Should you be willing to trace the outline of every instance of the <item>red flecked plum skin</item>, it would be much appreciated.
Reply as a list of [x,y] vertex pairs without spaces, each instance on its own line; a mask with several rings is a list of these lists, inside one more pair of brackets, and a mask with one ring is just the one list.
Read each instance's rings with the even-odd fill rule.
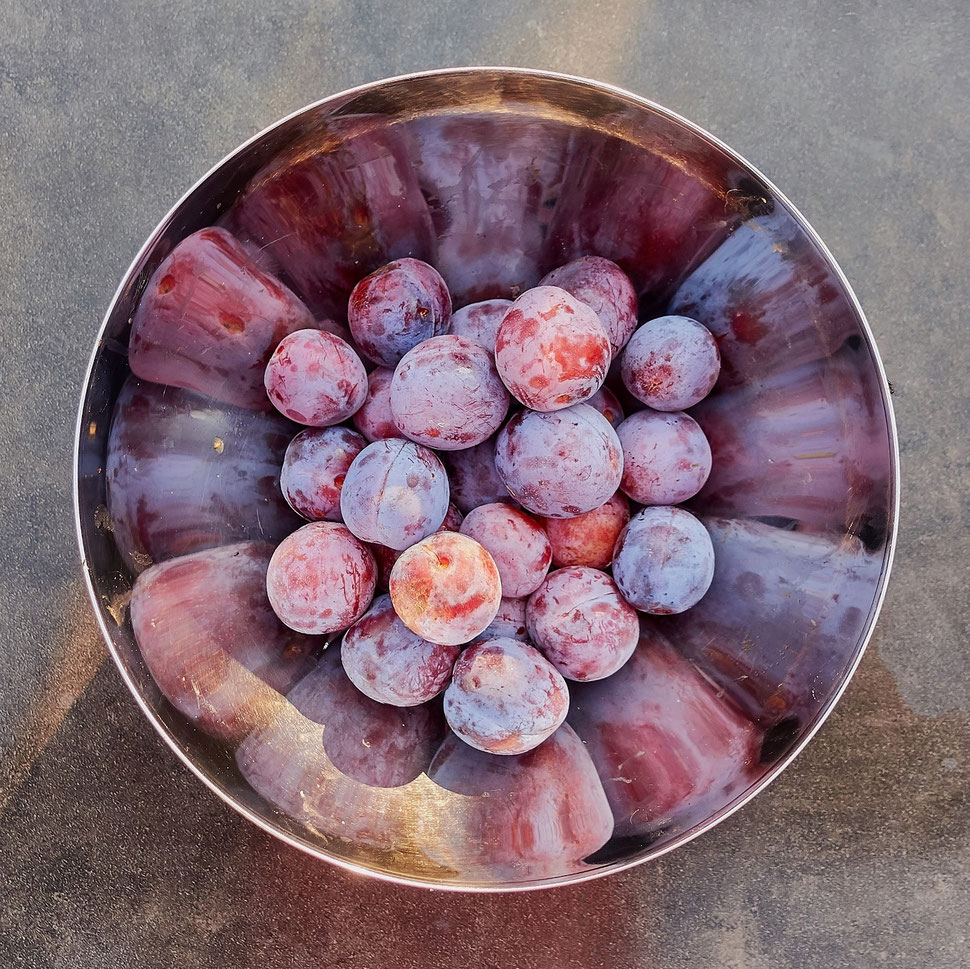
[[301,523],[288,506],[279,487],[279,473],[285,450],[296,428],[276,412],[259,413],[221,404],[192,391],[140,381],[130,376],[121,389],[112,417],[105,468],[108,507],[115,543],[128,566],[137,572],[158,561],[213,546],[250,539],[260,539],[276,543]]
[[680,508],[664,506],[654,506],[643,509],[633,517],[618,540],[613,560],[613,577],[624,598],[638,610],[656,615],[680,614],[695,605],[710,587],[714,572],[714,551],[710,536],[702,523],[690,513]]
[[339,337],[325,331],[306,329],[287,335],[272,354],[266,367],[264,381],[266,393],[275,407],[285,416],[298,423],[315,427],[330,426],[340,423],[357,411],[366,399],[368,387],[367,373],[362,362],[350,345]]
[[449,485],[444,466],[433,452],[413,442],[395,438],[377,441],[367,446],[357,457],[346,474],[341,494],[341,513],[346,526],[361,540],[384,545],[399,551],[435,532],[444,521],[449,505]]
[[494,353],[498,330],[505,315],[512,305],[512,301],[507,299],[490,299],[464,306],[453,313],[449,332],[477,342],[492,354]]
[[529,639],[526,623],[526,598],[511,598],[503,597],[496,615],[489,625],[474,641],[483,642],[490,639],[503,638],[514,639],[526,643]]
[[614,428],[618,427],[625,417],[621,403],[613,392],[604,386],[599,389],[593,396],[588,399],[585,403],[600,412]]
[[459,652],[459,646],[435,644],[423,639],[405,626],[397,616],[389,596],[385,595],[377,598],[371,607],[345,634],[341,646],[341,659],[344,670],[357,689],[374,701],[395,706],[406,707],[422,704],[436,696],[446,687]]
[[603,846],[611,836],[614,820],[594,765],[579,738],[565,723],[544,743],[532,751],[518,755],[496,756],[473,749],[451,734],[445,739],[428,770],[428,777],[442,790],[454,793],[454,803],[426,820],[430,829],[426,841],[428,853],[453,870],[506,881],[555,877],[581,869],[583,860]]
[[297,633],[279,622],[266,595],[265,574],[273,549],[268,543],[246,542],[196,552],[151,567],[136,579],[130,605],[131,624],[142,656],[163,694],[180,712],[207,734],[236,743],[254,728],[270,719],[285,702],[283,696],[311,667],[325,641]]
[[375,590],[377,573],[375,560],[370,550],[343,525],[327,521],[317,521],[303,526],[285,539],[274,552],[266,574],[266,587],[271,605],[282,622],[300,632],[322,634],[345,629],[359,618],[369,606]]
[[623,451],[623,474],[620,487],[633,500],[644,505],[669,505],[681,503],[698,493],[708,478],[712,465],[711,448],[703,431],[694,419],[682,412],[660,412],[647,409],[634,413],[616,429]]
[[608,500],[619,489],[623,462],[621,446],[613,428],[599,412],[587,405],[582,404],[551,413],[524,411],[514,416],[498,434],[495,449],[495,466],[513,499],[529,511],[550,518],[567,518],[593,510]]
[[492,354],[476,342],[460,336],[449,334],[425,340],[406,354],[395,369],[390,387],[390,403],[394,423],[403,435],[419,443],[441,450],[460,450],[481,444],[499,429],[508,409],[509,395],[496,371]]
[[287,447],[280,476],[280,485],[285,498],[291,508],[306,519],[339,521],[341,517],[339,505],[341,487],[350,465],[367,444],[361,435],[342,427],[308,428],[297,435]]
[[568,711],[569,695],[565,681],[559,672],[531,645],[512,639],[498,638],[470,645],[460,655],[455,665],[452,681],[445,691],[444,710],[447,723],[459,738],[476,749],[495,754],[511,755],[524,753],[538,746],[555,732],[563,722]]
[[621,371],[623,382],[632,395],[653,409],[663,411],[679,411],[689,408],[707,396],[716,383],[720,370],[720,353],[711,331],[695,320],[681,316],[664,316],[647,322],[633,334],[622,356]]
[[447,333],[451,317],[451,297],[442,278],[433,267],[417,259],[405,258],[388,264],[363,279],[353,289],[348,308],[348,321],[353,338],[364,354],[379,365],[394,368],[408,351],[424,340]]
[[[378,566],[378,588],[385,591],[389,588],[390,574],[394,565],[401,554],[402,550],[397,550],[373,542],[370,546]],[[459,531],[463,520],[463,516],[454,504],[450,502],[444,521],[437,531]]]
[[392,706],[372,700],[357,689],[343,670],[341,650],[331,647],[326,650],[314,669],[291,690],[287,698],[303,717],[324,727],[322,746],[334,767],[347,777],[373,787],[393,788],[408,784],[427,769],[444,732],[444,724],[440,711],[426,705],[405,708]]
[[596,569],[605,569],[611,564],[616,541],[630,519],[629,502],[623,494],[618,492],[602,505],[586,513],[571,518],[543,520],[551,547],[553,563],[558,566],[586,566]]
[[545,577],[551,562],[551,547],[543,526],[529,515],[509,504],[497,503],[479,506],[468,513],[460,528],[461,533],[475,540],[487,550],[494,560],[500,576],[503,596],[513,598],[526,597],[537,589]]
[[624,347],[637,325],[638,304],[636,294],[629,278],[616,263],[598,256],[584,256],[551,271],[540,282],[539,286],[551,286],[561,288],[592,308],[599,318],[607,332],[614,355]]
[[502,591],[498,570],[489,553],[474,540],[455,532],[439,532],[405,549],[391,571],[389,586],[390,596],[397,614],[408,628],[430,642],[446,645],[460,645],[468,642],[480,634],[495,618],[501,602]]
[[591,682],[612,675],[628,661],[639,640],[639,618],[635,609],[624,600],[614,582],[606,573],[587,567],[576,566],[555,570],[528,600],[526,618],[530,640],[566,679]]
[[480,505],[498,502],[508,502],[511,497],[507,488],[495,465],[495,442],[490,440],[474,447],[448,453],[446,459],[450,478],[452,499],[465,515]]
[[287,334],[316,325],[310,312],[288,288],[256,265],[240,242],[222,228],[206,228],[184,239],[163,261],[149,281],[133,318],[128,358],[132,372],[143,379],[200,392],[220,401],[255,410],[269,409],[261,376],[272,351]]
[[764,770],[758,763],[763,732],[738,710],[645,620],[642,638],[630,661],[609,680],[573,686],[569,720],[595,764],[615,817],[616,837],[648,836],[659,831],[670,834],[689,829],[741,794]]
[[383,367],[377,367],[369,374],[367,395],[363,403],[353,416],[353,422],[356,428],[368,442],[401,436],[392,417],[390,402],[390,388],[394,370]]
[[557,287],[543,286],[529,290],[516,300],[503,319],[496,338],[495,359],[499,374],[513,396],[527,407],[539,411],[555,411],[586,400],[600,388],[608,371],[611,358],[610,343],[602,323],[591,308]]

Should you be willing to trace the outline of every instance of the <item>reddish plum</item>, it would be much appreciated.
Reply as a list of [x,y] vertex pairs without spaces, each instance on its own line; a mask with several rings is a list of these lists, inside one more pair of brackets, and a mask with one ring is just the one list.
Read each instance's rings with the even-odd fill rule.
[[291,628],[307,633],[323,634],[345,629],[362,615],[372,600],[376,583],[376,564],[370,550],[343,525],[327,521],[315,521],[302,527],[282,541],[274,553],[266,573],[266,587],[270,602],[279,619]]
[[340,500],[342,517],[348,528],[360,539],[401,550],[436,531],[444,521],[449,505],[449,485],[444,467],[433,452],[412,442],[396,438],[376,441],[365,448],[357,457],[346,474]]
[[481,545],[466,536],[453,532],[439,532],[405,549],[391,571],[389,586],[390,597],[401,620],[409,629],[431,642],[446,645],[461,645],[478,636],[494,619],[500,606],[502,593],[499,573],[491,556]]
[[360,281],[351,294],[348,310],[348,322],[355,341],[365,355],[380,365],[393,369],[408,351],[424,340],[448,332],[451,315],[451,298],[444,281],[433,267],[417,259],[405,258],[385,265]]
[[611,564],[615,545],[620,534],[630,520],[629,502],[623,494],[618,492],[602,505],[586,513],[571,518],[543,520],[551,546],[553,563],[558,566],[586,566],[596,569],[605,569]]
[[600,412],[615,429],[624,419],[624,412],[618,397],[604,385],[592,396],[585,403]]
[[362,437],[349,429],[341,427],[308,428],[297,435],[287,447],[280,476],[280,484],[283,494],[291,508],[307,520],[340,520],[340,493],[346,473],[354,459],[367,444]]
[[450,734],[435,755],[427,774],[440,794],[454,794],[437,812],[423,812],[427,833],[423,839],[428,853],[451,871],[461,871],[464,876],[521,883],[523,879],[550,878],[583,870],[585,859],[609,841],[614,826],[609,805],[595,767],[580,740],[568,725],[561,726],[543,745],[520,755],[497,756],[476,750]]
[[529,638],[526,623],[526,607],[527,599],[523,598],[518,599],[503,597],[500,604],[498,612],[493,620],[480,635],[475,638],[474,642],[483,642],[491,639],[506,638],[527,642]]
[[[378,566],[378,588],[386,591],[389,587],[390,575],[394,565],[401,554],[402,550],[397,550],[373,542],[370,546]],[[454,504],[450,503],[444,520],[438,531],[459,531],[462,523],[463,517]]]
[[274,348],[288,333],[314,326],[313,317],[300,300],[282,284],[257,266],[241,243],[222,228],[206,228],[186,238],[164,259],[149,281],[133,317],[129,349],[129,363],[133,374],[146,380],[197,391],[224,402],[256,410],[268,410],[261,374]]
[[527,602],[526,619],[531,641],[566,679],[581,681],[599,680],[613,674],[629,660],[639,640],[639,618],[636,612],[622,597],[614,581],[604,572],[585,567],[569,567],[552,572]]
[[616,263],[598,256],[584,256],[550,272],[540,282],[539,286],[553,286],[564,290],[591,308],[597,315],[607,332],[614,355],[624,347],[637,325],[638,302],[633,286],[629,278]]
[[513,305],[511,300],[503,299],[491,299],[467,305],[455,311],[452,316],[450,329],[451,333],[473,340],[488,350],[490,354],[494,352],[498,329],[508,309]]
[[512,497],[530,512],[550,518],[567,518],[590,511],[606,502],[618,489],[622,474],[622,450],[615,432],[607,420],[593,408],[582,404],[552,413],[523,411],[511,419],[498,435],[495,448],[495,466]]
[[623,353],[621,364],[622,379],[626,387],[638,400],[659,411],[681,411],[694,405],[708,395],[715,384],[720,370],[720,356],[717,344],[709,330],[695,320],[682,316],[664,316],[647,322],[634,333]]
[[130,605],[132,627],[143,659],[160,689],[173,706],[206,733],[227,741],[238,741],[285,704],[283,695],[309,670],[324,641],[295,632],[279,622],[266,596],[265,577],[273,546],[265,543],[248,542],[195,552],[149,568],[135,582]]
[[390,368],[378,367],[369,374],[367,395],[363,403],[353,416],[353,422],[357,430],[370,442],[382,439],[399,437],[400,433],[393,420],[390,403],[390,389],[393,372]]
[[125,562],[135,571],[162,560],[212,546],[248,539],[262,539],[276,543],[300,524],[300,520],[287,505],[279,487],[279,473],[285,451],[295,427],[276,413],[257,413],[222,404],[187,390],[142,382],[132,377],[124,383],[115,406],[109,437],[105,469],[108,507],[114,539]]
[[318,427],[338,424],[356,412],[366,399],[368,386],[367,373],[360,359],[351,347],[339,337],[324,331],[305,329],[286,336],[272,354],[266,367],[264,381],[266,393],[275,407],[285,416],[301,424]]
[[642,640],[628,663],[609,680],[573,686],[569,720],[595,763],[615,817],[617,837],[647,836],[661,832],[671,834],[691,828],[739,796],[760,775],[759,756],[762,734],[749,719],[740,713],[645,620]]
[[711,539],[703,524],[689,512],[675,507],[656,506],[643,509],[633,517],[618,539],[613,562],[614,579],[625,599],[637,609],[657,616],[681,613],[695,605],[706,593],[712,581],[715,559]]
[[533,646],[513,639],[499,638],[470,645],[460,655],[455,665],[452,681],[445,691],[444,712],[449,725],[459,738],[476,749],[495,754],[512,755],[532,750],[553,734],[563,722],[568,711],[569,695],[565,681],[559,672]]
[[389,596],[385,595],[377,598],[371,607],[345,634],[341,646],[341,660],[347,676],[362,693],[377,702],[403,707],[414,706],[430,700],[446,687],[459,652],[458,646],[435,644],[423,639],[405,626],[397,616]]
[[480,505],[496,502],[509,501],[509,491],[495,466],[495,442],[490,440],[474,447],[449,453],[446,457],[451,482],[451,496],[457,506],[466,514]]
[[543,526],[529,515],[508,504],[496,503],[479,506],[468,513],[460,528],[461,533],[473,539],[483,546],[492,557],[498,570],[504,597],[519,598],[527,596],[537,589],[545,577],[551,561],[551,547]]
[[477,343],[464,337],[449,334],[425,340],[406,354],[395,369],[391,383],[390,402],[394,422],[401,433],[414,441],[441,450],[460,450],[482,444],[499,428],[508,410],[509,396],[496,371],[492,353]]
[[555,411],[586,400],[600,388],[607,374],[611,357],[610,343],[603,325],[593,310],[563,290],[550,286],[541,286],[527,291],[515,301],[503,319],[496,338],[495,361],[499,374],[513,396],[527,407],[539,411]]
[[711,448],[701,428],[689,415],[679,412],[668,413],[646,409],[634,413],[616,429],[623,451],[623,474],[620,487],[632,500],[645,505],[668,505],[683,502],[695,495],[703,486],[711,471]]

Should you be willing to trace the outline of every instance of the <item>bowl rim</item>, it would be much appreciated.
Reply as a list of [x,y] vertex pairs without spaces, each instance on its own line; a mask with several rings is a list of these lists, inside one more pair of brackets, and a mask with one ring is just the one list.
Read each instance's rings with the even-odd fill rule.
[[[75,527],[85,585],[103,639],[123,681],[145,717],[184,766],[229,807],[267,833],[310,856],[350,872],[394,884],[445,891],[492,894],[539,890],[591,881],[653,861],[694,840],[734,814],[774,781],[799,755],[818,732],[846,690],[868,646],[886,596],[897,544],[900,503],[900,459],[897,427],[891,399],[892,392],[869,322],[857,297],[832,252],[797,207],[756,166],[703,127],[655,101],[612,84],[575,75],[539,69],[482,65],[434,69],[392,76],[357,85],[307,104],[258,131],[214,164],[184,192],[159,221],[135,255],[108,304],[86,367],[76,419],[73,458],[73,500]],[[890,439],[890,509],[883,562],[873,604],[855,650],[833,692],[798,741],[752,785],[728,805],[659,848],[585,871],[521,882],[490,884],[442,880],[394,873],[341,857],[306,841],[259,815],[222,787],[184,750],[140,691],[127,670],[113,638],[95,588],[93,574],[84,541],[80,502],[81,446],[87,396],[106,332],[117,304],[145,255],[151,250],[188,198],[218,170],[267,135],[303,114],[331,103],[365,94],[390,84],[432,77],[453,77],[481,73],[527,76],[589,87],[668,118],[723,152],[730,159],[756,176],[779,200],[823,256],[841,284],[858,321],[875,368]]]

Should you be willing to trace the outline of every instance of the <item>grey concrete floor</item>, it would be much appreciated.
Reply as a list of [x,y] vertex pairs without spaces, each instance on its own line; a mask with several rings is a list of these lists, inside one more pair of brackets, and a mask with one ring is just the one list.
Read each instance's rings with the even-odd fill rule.
[[[430,967],[834,967],[962,967],[967,964],[970,914],[970,758],[968,325],[970,20],[963,0],[825,0],[535,3],[375,3],[370,0],[241,4],[1,0],[0,5],[0,531],[0,678],[0,965],[15,967]],[[201,789],[154,736],[107,661],[79,580],[69,495],[72,422],[84,366],[103,310],[133,253],[168,207],[197,176],[249,135],[304,103],[359,82],[416,69],[479,63],[549,68],[608,80],[659,101],[707,127],[765,170],[804,212],[835,252],[866,308],[896,393],[904,474],[899,553],[888,599],[872,644],[843,701],[816,740],[776,784],[716,830],[662,861],[589,885],[526,896],[474,898],[383,886],[316,864],[258,832]]]

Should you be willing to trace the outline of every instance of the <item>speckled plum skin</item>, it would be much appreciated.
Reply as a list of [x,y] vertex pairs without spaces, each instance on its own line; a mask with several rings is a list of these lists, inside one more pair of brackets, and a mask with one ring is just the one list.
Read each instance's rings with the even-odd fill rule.
[[[396,550],[380,544],[372,543],[370,547],[378,566],[378,588],[384,591],[388,590],[391,570],[401,554],[402,550]],[[463,516],[454,504],[450,503],[444,520],[438,531],[459,531],[463,520]]]
[[600,388],[607,374],[611,359],[610,343],[602,323],[591,308],[558,287],[542,286],[527,291],[514,302],[500,325],[495,344],[495,360],[499,374],[513,396],[528,408],[544,412],[555,411],[586,400]]
[[637,324],[638,304],[634,288],[630,280],[616,263],[598,256],[584,256],[549,272],[540,282],[540,286],[552,286],[561,288],[592,308],[599,318],[607,332],[614,354],[623,348],[636,328]]
[[363,404],[367,394],[367,373],[361,360],[347,342],[324,330],[304,329],[290,334],[283,339],[273,352],[266,367],[264,385],[269,399],[282,414],[297,423],[316,427],[336,425],[352,415]]
[[654,506],[642,510],[633,517],[617,542],[613,564],[614,579],[624,598],[638,610],[655,615],[681,614],[701,600],[711,584],[714,572],[714,550],[710,536],[702,523],[689,512],[676,507]]
[[475,447],[448,453],[446,457],[450,480],[452,501],[466,514],[476,507],[495,502],[507,502],[511,500],[509,492],[495,465],[495,441],[489,440]]
[[512,305],[512,300],[502,299],[490,299],[464,306],[454,312],[451,321],[450,332],[473,340],[483,346],[490,353],[494,353],[498,329],[505,315]]
[[429,643],[407,628],[398,617],[388,595],[377,597],[371,607],[344,635],[341,647],[341,660],[344,670],[357,689],[371,699],[381,703],[404,707],[414,706],[429,701],[446,687],[460,650],[458,646]]
[[387,264],[363,279],[354,288],[349,299],[348,320],[353,338],[364,354],[379,365],[394,368],[406,353],[422,341],[448,332],[452,309],[451,298],[444,280],[432,266],[418,259],[404,258]]
[[534,647],[513,639],[499,638],[473,644],[463,651],[455,665],[452,681],[445,691],[444,706],[446,720],[457,736],[473,748],[495,754],[514,755],[534,749],[555,732],[565,719],[569,704],[568,688],[562,676]]
[[364,402],[353,416],[353,422],[356,428],[368,442],[401,436],[392,418],[390,403],[390,388],[393,370],[383,367],[377,367],[368,376],[368,390]]
[[600,412],[615,429],[624,419],[625,415],[620,401],[612,391],[604,386],[599,389],[593,396],[588,399],[585,403]]
[[287,447],[280,475],[280,487],[287,502],[293,510],[307,520],[341,521],[339,504],[341,488],[347,471],[355,458],[367,444],[361,435],[342,427],[309,428],[299,433]]
[[523,411],[511,419],[497,436],[495,450],[495,467],[513,498],[530,512],[550,518],[567,518],[590,511],[607,501],[618,489],[622,474],[622,449],[613,427],[599,412],[587,405],[582,404],[552,413]]
[[342,518],[352,533],[362,540],[401,550],[438,530],[444,520],[449,506],[449,485],[444,467],[433,452],[415,443],[397,438],[377,441],[367,446],[356,458],[345,475],[340,502]]
[[253,261],[243,244],[223,229],[212,227],[189,235],[166,257],[150,279],[133,318],[128,359],[133,373],[145,380],[197,391],[220,401],[256,410],[269,410],[263,383],[263,372],[272,351],[288,333],[314,326],[313,316],[303,303],[277,279],[265,272]]
[[647,322],[633,334],[622,356],[621,371],[623,382],[632,395],[655,410],[666,411],[681,411],[693,406],[709,394],[717,380],[720,370],[720,354],[712,333],[699,322],[683,316],[665,316]]
[[560,566],[586,566],[596,569],[605,569],[611,564],[615,545],[620,534],[630,520],[629,502],[623,494],[618,492],[602,505],[581,515],[564,519],[545,519],[544,524],[551,547],[553,564]]
[[408,352],[395,368],[390,389],[390,403],[394,423],[403,435],[426,446],[448,451],[465,449],[483,443],[499,428],[508,410],[509,396],[496,371],[492,354],[478,343],[461,336],[449,334],[426,340]]
[[712,465],[711,448],[703,431],[694,419],[682,412],[660,412],[647,409],[634,413],[616,429],[623,451],[623,474],[620,488],[631,498],[642,505],[670,505],[684,502],[699,492],[710,474]]
[[503,596],[513,598],[526,597],[537,589],[544,579],[551,563],[551,547],[543,526],[531,516],[509,504],[496,503],[483,505],[469,512],[461,525],[460,532],[478,542],[490,553],[499,571]]
[[526,643],[529,639],[526,623],[526,598],[512,598],[502,597],[498,612],[493,620],[489,625],[474,641],[479,642],[497,638],[511,638]]
[[282,622],[300,632],[318,634],[334,632],[348,627],[364,613],[373,598],[377,573],[374,556],[344,525],[325,521],[308,523],[282,541],[274,553],[266,571],[266,589],[272,608]]
[[395,609],[405,626],[423,638],[443,645],[458,645],[466,643],[478,636],[494,619],[501,603],[502,590],[498,571],[489,553],[475,541],[456,532],[439,532],[405,549],[390,572],[389,593]]
[[588,567],[570,567],[554,571],[528,600],[526,618],[530,639],[565,678],[578,681],[594,681],[612,675],[628,661],[638,643],[640,626],[638,614],[622,597],[615,583],[606,573]]

